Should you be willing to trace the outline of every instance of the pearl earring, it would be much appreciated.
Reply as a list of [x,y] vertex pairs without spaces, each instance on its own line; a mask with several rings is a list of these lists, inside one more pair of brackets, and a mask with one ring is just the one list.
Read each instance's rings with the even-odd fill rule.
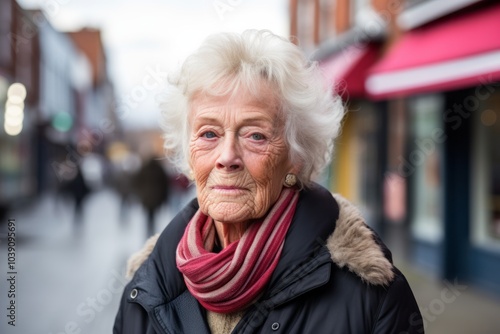
[[284,185],[286,187],[290,187],[294,186],[297,182],[297,177],[296,175],[292,173],[288,173],[285,178]]

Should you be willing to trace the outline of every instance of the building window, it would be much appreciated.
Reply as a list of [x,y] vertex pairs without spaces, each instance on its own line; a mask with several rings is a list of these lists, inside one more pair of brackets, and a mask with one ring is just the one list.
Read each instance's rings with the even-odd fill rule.
[[357,177],[358,179],[358,203],[363,213],[365,218],[369,224],[375,223],[377,211],[377,198],[379,195],[379,191],[377,188],[377,173],[379,154],[378,138],[379,134],[377,126],[377,115],[372,104],[361,101],[352,101],[352,109],[356,115],[356,123],[357,159],[356,164],[360,166]]
[[304,0],[302,1],[298,1],[297,14],[297,35],[299,44],[306,54],[311,54],[314,50],[315,46],[313,38],[314,36],[314,1],[310,0]]
[[330,39],[334,38],[336,34],[335,27],[335,13],[334,11],[335,7],[333,2],[329,0],[321,0],[320,3],[320,42]]
[[444,99],[442,95],[434,94],[415,97],[409,101],[410,120],[412,137],[407,157],[404,162],[405,166],[404,171],[412,181],[411,194],[412,214],[411,219],[412,233],[417,239],[433,243],[441,243],[443,236],[442,208],[443,204],[442,195],[443,191],[441,174],[442,158],[442,146],[444,133],[441,114],[444,104]]
[[472,243],[478,246],[500,250],[500,147],[498,144],[500,141],[500,92],[496,92],[486,100],[474,115],[474,143],[472,155],[473,170],[472,183],[472,217],[471,221]]

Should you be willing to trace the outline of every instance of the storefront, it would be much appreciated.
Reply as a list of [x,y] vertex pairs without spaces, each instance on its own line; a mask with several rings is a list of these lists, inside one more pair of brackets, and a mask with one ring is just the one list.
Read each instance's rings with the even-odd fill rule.
[[36,186],[33,173],[32,148],[31,138],[29,134],[32,120],[27,113],[26,107],[24,101],[26,94],[26,90],[23,84],[19,83],[10,83],[6,80],[2,80],[8,85],[0,85],[7,86],[7,90],[0,88],[5,91],[0,93],[0,109],[1,123],[2,127],[0,131],[0,150],[2,153],[2,158],[0,164],[0,199],[2,204],[7,206],[17,200],[29,197],[34,194]]
[[472,163],[471,170],[471,220],[469,225],[471,246],[470,253],[470,262],[467,269],[471,280],[500,292],[499,282],[500,272],[500,147],[497,143],[500,143],[500,85],[497,85],[490,97],[482,101],[478,111],[472,115],[472,151],[470,157]]
[[0,39],[0,150],[1,154],[0,165],[0,206],[7,208],[13,204],[31,197],[35,195],[37,186],[35,161],[33,157],[36,151],[33,135],[36,121],[37,83],[37,44],[34,35],[36,31],[26,15],[25,11],[14,1],[1,1],[0,6],[0,30],[1,36],[14,36],[18,39],[4,38]]
[[343,121],[342,131],[336,142],[334,157],[331,167],[323,178],[323,182],[331,191],[340,193],[357,204],[361,209],[368,223],[374,228],[379,229],[382,210],[380,177],[381,169],[384,164],[385,132],[385,110],[378,104],[368,100],[364,84],[368,70],[377,60],[379,49],[379,44],[372,41],[368,42],[346,43],[338,47],[338,51],[319,61],[328,84],[333,84],[333,89],[341,96],[347,109],[346,115]]
[[406,202],[405,213],[411,236],[411,256],[416,263],[444,278],[451,280],[457,279],[472,283],[481,288],[500,294],[500,183],[500,52],[500,40],[495,32],[500,31],[500,4],[493,2],[483,2],[404,33],[402,37],[372,69],[366,83],[367,90],[375,100],[402,101],[406,119],[406,145],[397,171],[406,184]]

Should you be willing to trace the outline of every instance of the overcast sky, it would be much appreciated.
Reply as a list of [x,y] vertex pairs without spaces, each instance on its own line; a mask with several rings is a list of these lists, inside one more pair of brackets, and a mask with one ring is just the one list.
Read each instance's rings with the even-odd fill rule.
[[[177,68],[184,58],[197,48],[207,35],[220,31],[242,31],[249,28],[268,29],[280,35],[289,36],[288,0],[184,0],[17,0],[25,8],[42,8],[55,29],[64,31],[75,30],[88,26],[102,29],[104,42],[108,55],[108,69],[115,86],[118,99],[133,94],[135,88],[140,85],[151,70],[164,72]],[[146,127],[157,126],[158,114],[155,98],[160,91],[148,91],[148,97],[123,118],[124,125]]]

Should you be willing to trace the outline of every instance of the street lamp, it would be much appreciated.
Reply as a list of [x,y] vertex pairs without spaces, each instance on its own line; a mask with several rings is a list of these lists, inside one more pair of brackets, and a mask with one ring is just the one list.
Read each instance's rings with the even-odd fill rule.
[[4,129],[7,134],[11,136],[17,136],[21,132],[23,127],[24,113],[24,101],[27,94],[26,89],[24,85],[20,83],[14,83],[7,89],[7,100],[5,105],[4,124]]

